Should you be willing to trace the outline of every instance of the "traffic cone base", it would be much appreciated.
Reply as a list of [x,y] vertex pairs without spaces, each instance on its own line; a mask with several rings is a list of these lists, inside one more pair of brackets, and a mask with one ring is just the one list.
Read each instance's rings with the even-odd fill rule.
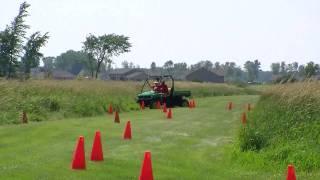
[[294,167],[293,165],[288,165],[287,172],[287,176],[286,180],[296,180],[296,177]]
[[232,110],[233,106],[233,104],[234,103],[230,102],[229,101],[227,109],[230,110]]
[[123,136],[123,139],[128,139],[128,140],[132,139],[131,128],[131,122],[129,121],[127,121]]
[[143,110],[145,109],[145,105],[144,101],[141,101],[140,104],[140,109]]
[[167,114],[167,119],[172,119],[172,111],[170,107],[169,110]]
[[114,122],[116,123],[120,123],[120,119],[118,111],[115,111],[115,117]]
[[91,160],[94,161],[103,161],[104,157],[103,159],[103,153],[101,140],[101,136],[100,131],[96,131],[94,140],[91,153]]
[[78,140],[78,142],[76,146],[73,154],[73,158],[71,166],[72,169],[86,169],[85,155],[84,144],[84,137],[82,136],[80,136]]
[[113,114],[113,109],[111,103],[109,106],[108,112],[109,114]]
[[156,103],[156,107],[157,109],[161,109],[161,106],[160,101],[157,101]]
[[144,159],[142,165],[140,174],[139,179],[140,180],[153,180],[153,172],[152,168],[151,153],[150,151],[146,151],[144,155]]
[[163,108],[163,112],[166,113],[167,111],[166,103],[164,103]]
[[244,111],[242,114],[241,120],[242,124],[246,124],[247,120],[246,113]]

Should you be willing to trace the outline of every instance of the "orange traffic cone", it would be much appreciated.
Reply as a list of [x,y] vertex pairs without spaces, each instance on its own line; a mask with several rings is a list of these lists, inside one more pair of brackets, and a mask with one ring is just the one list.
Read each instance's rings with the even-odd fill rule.
[[164,103],[163,108],[163,112],[166,113],[167,111],[166,103]]
[[94,140],[91,153],[91,160],[94,161],[103,161],[103,153],[101,140],[101,136],[100,131],[96,131]]
[[115,111],[115,117],[114,122],[116,123],[120,123],[120,120],[118,111]]
[[140,104],[140,109],[143,110],[144,110],[145,106],[145,105],[144,101],[141,101]]
[[146,151],[144,155],[144,159],[142,165],[140,174],[139,179],[140,180],[153,180],[153,172],[152,168],[151,153],[150,151]]
[[233,106],[233,103],[231,102],[228,103],[228,108],[226,109],[231,110],[232,110]]
[[73,158],[71,168],[74,169],[86,169],[85,155],[84,144],[84,137],[82,136],[80,136],[78,140],[78,142],[73,154]]
[[161,106],[160,101],[157,101],[156,106],[157,109],[161,109]]
[[23,111],[21,117],[21,122],[24,123],[28,123],[28,119],[27,115],[25,111]]
[[129,139],[129,141],[132,137],[131,132],[131,125],[130,121],[127,121],[127,123],[124,131],[123,138],[124,139]]
[[169,110],[167,114],[167,119],[172,119],[172,111],[170,107]]
[[288,165],[287,172],[287,176],[286,180],[296,180],[296,177],[294,167],[293,165]]
[[241,118],[241,120],[242,124],[246,124],[247,120],[246,114],[247,113],[243,112]]
[[111,103],[109,106],[108,112],[109,114],[113,114],[113,110],[112,105]]

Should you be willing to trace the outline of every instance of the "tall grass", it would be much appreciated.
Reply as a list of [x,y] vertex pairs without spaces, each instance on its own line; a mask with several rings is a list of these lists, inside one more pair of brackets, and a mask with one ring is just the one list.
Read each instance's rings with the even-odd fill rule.
[[248,157],[252,159],[258,158],[263,160],[267,164],[272,165],[285,166],[290,163],[294,164],[300,169],[307,171],[315,170],[320,168],[320,82],[305,82],[299,83],[275,86],[263,94],[260,99],[253,112],[249,114],[249,122],[247,127],[241,129],[239,137],[239,145],[244,154],[252,154]]
[[[139,108],[135,101],[135,97],[141,90],[142,82],[100,81],[89,81],[85,80],[69,81],[39,80],[31,80],[26,82],[10,81],[0,81],[0,124],[19,123],[19,113],[26,111],[31,121],[39,121],[55,119],[62,119],[68,117],[76,117],[93,116],[103,114],[110,103],[120,111],[125,111],[136,110]],[[200,83],[177,82],[175,90],[191,90],[194,97],[201,97],[223,95],[244,94],[255,93],[254,91],[229,85],[222,84]]]

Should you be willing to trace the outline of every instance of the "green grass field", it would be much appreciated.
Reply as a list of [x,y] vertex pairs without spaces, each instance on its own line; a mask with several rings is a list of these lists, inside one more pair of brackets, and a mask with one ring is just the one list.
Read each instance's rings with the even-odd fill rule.
[[[145,150],[150,150],[152,154],[153,170],[155,179],[278,179],[285,179],[285,169],[274,169],[269,172],[260,168],[254,169],[248,169],[244,166],[233,162],[230,155],[237,137],[237,133],[240,126],[240,113],[244,110],[243,105],[247,103],[254,103],[258,100],[258,96],[224,96],[222,97],[198,98],[196,109],[178,108],[173,110],[173,120],[167,120],[164,114],[158,110],[134,111],[120,114],[121,124],[113,124],[113,116],[108,115],[96,117],[48,121],[19,125],[5,125],[0,127],[0,179],[138,179],[143,155]],[[72,155],[77,139],[82,134],[85,138],[85,145],[87,164],[87,170],[71,170],[70,166]],[[104,162],[89,162],[90,153],[94,134],[97,129],[101,131],[105,158]],[[121,140],[125,122],[130,119],[134,138],[130,141]],[[232,100],[237,106],[232,112],[225,110],[226,103]],[[306,175],[301,175],[297,172],[299,179],[312,178]]]

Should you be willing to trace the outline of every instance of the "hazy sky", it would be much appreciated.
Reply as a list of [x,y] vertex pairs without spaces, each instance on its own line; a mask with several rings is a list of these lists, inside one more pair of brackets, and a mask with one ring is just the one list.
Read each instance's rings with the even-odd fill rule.
[[[131,52],[114,59],[119,68],[122,60],[132,61],[142,67],[149,67],[153,60],[159,66],[170,59],[176,62],[186,61],[189,65],[201,60],[221,61],[219,62],[233,61],[242,67],[246,60],[260,59],[263,69],[269,69],[271,62],[281,61],[305,63],[310,60],[320,63],[320,0],[314,0],[191,0],[82,0],[27,0],[31,5],[29,10],[30,14],[26,22],[32,26],[30,32],[38,31],[51,33],[48,44],[41,50],[47,56],[56,56],[69,49],[80,50],[85,37],[90,33],[98,35],[112,33],[128,35],[133,46]],[[0,26],[1,30],[16,16],[21,0],[0,0]]]

